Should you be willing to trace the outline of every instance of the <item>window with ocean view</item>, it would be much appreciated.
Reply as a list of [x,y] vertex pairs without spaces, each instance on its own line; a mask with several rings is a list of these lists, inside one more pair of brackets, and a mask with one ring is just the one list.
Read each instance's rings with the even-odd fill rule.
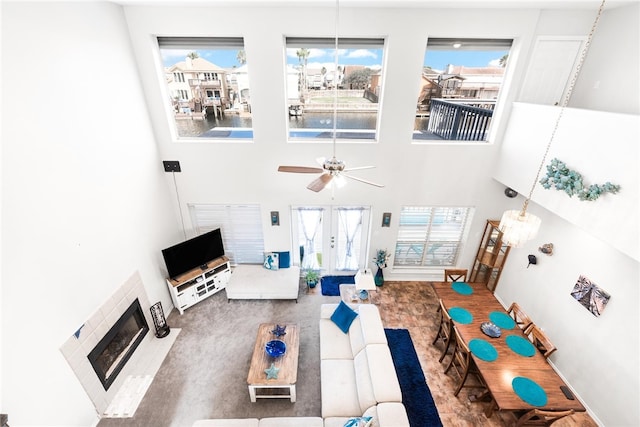
[[243,38],[175,37],[157,37],[166,86],[167,106],[173,119],[171,125],[174,137],[179,141],[187,141],[220,140],[231,141],[235,139],[244,141],[253,139],[251,108],[251,97],[249,85],[247,61]]
[[286,42],[286,82],[288,115],[288,134],[291,141],[303,142],[313,139],[333,139],[334,112],[337,108],[335,129],[337,139],[367,140],[372,142],[377,140],[377,128],[380,98],[382,87],[384,39],[339,38],[337,61],[335,51],[336,43],[335,38],[305,38],[287,37]]
[[415,123],[413,137],[413,142],[460,141],[471,141],[482,142],[487,141],[493,119],[493,115],[502,85],[512,41],[511,39],[474,39],[430,38],[427,43],[421,79],[421,87],[417,102]]

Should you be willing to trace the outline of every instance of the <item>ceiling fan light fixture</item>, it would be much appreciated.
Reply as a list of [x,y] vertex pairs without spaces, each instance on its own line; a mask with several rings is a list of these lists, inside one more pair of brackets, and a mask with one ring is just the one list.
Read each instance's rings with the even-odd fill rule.
[[347,182],[343,175],[337,174],[334,177],[333,181],[336,188],[343,188],[346,184]]

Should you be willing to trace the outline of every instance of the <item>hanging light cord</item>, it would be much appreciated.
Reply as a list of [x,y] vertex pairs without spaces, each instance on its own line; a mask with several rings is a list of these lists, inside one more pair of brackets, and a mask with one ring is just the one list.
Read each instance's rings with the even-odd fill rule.
[[606,0],[602,0],[591,29],[583,48],[577,65],[563,101],[559,114],[557,118],[548,143],[542,160],[539,167],[529,194],[524,203],[520,216],[524,216],[526,212],[530,200],[538,182],[540,175],[545,163],[552,143],[554,139],[561,119],[568,104],[582,67],[598,23],[602,14]]
[[336,0],[335,19],[335,27],[334,50],[334,76],[333,80],[334,86],[334,100],[333,123],[333,157],[336,158],[336,150],[337,128],[337,114],[338,92],[337,83],[338,85],[338,74],[337,70],[338,64],[338,37],[339,15],[339,0]]
[[187,238],[184,220],[182,211],[180,201],[177,183],[176,181],[175,172],[172,172],[177,201],[180,214],[181,222],[183,231],[184,239],[186,240]]

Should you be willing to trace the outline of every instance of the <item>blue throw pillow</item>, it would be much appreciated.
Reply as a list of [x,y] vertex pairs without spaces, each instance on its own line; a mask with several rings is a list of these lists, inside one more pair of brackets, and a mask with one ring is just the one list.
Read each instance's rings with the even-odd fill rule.
[[332,315],[331,319],[345,334],[348,333],[349,328],[351,324],[355,318],[358,314],[348,306],[342,301],[340,303]]
[[279,256],[279,268],[290,268],[290,254],[289,250],[284,252],[277,252]]

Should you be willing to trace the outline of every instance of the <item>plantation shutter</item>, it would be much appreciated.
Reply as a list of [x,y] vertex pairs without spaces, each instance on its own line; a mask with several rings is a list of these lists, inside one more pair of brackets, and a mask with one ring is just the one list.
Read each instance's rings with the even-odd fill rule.
[[394,259],[394,267],[412,266],[417,267],[444,266],[454,266],[457,261],[464,237],[469,216],[471,209],[463,207],[412,207],[408,206],[401,209],[396,248]]
[[202,234],[220,227],[225,249],[225,255],[229,258],[232,265],[243,264],[262,264],[264,244],[263,238],[261,212],[259,205],[228,205],[206,204],[190,204],[189,209],[196,234]]

